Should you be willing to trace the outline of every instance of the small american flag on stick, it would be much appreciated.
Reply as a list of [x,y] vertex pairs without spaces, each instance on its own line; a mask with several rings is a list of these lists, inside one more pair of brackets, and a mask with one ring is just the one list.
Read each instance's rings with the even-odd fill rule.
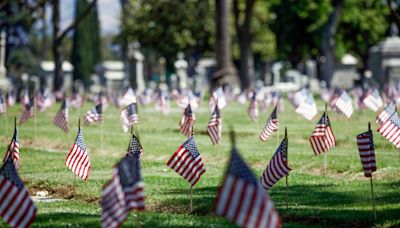
[[8,149],[4,158],[3,163],[6,162],[6,161],[10,155],[11,155],[14,166],[17,171],[19,170],[19,134],[17,126],[15,122],[14,134],[12,139],[8,147]]
[[313,132],[309,139],[313,150],[315,155],[321,154],[322,152],[326,152],[333,148],[336,144],[336,140],[332,130],[331,127],[330,123],[329,118],[326,112],[324,112],[321,118],[317,124],[316,127]]
[[0,90],[0,114],[6,113],[6,106],[7,106],[2,92]]
[[34,108],[33,101],[31,100],[24,106],[24,110],[20,118],[19,123],[20,124],[22,124],[26,122],[26,121],[34,116]]
[[89,125],[91,123],[101,122],[102,120],[102,103],[99,103],[92,109],[86,112],[84,116],[84,123],[85,125]]
[[281,227],[281,222],[279,216],[274,206],[273,202],[254,176],[250,169],[239,155],[235,148],[233,148],[231,158],[229,162],[227,171],[222,185],[219,189],[214,206],[214,212],[218,215],[222,216],[242,227]]
[[102,208],[102,213],[101,217],[102,223],[102,227],[120,227],[120,226],[126,218],[129,212],[134,209],[141,210],[145,209],[144,194],[144,187],[141,175],[139,157],[138,153],[133,153],[126,156],[115,166],[113,176],[110,182],[103,187],[101,204]]
[[11,157],[8,157],[3,165],[0,170],[0,214],[3,219],[7,223],[12,227],[29,227],[34,222],[36,215],[37,210],[30,197],[28,192],[23,183],[19,177],[15,168]]
[[142,155],[143,151],[142,147],[138,138],[132,133],[132,136],[128,147],[127,154],[125,155],[134,154],[132,153],[137,153],[138,155],[138,159],[141,160]]
[[254,91],[253,94],[250,100],[250,103],[248,109],[248,113],[250,117],[253,121],[256,121],[258,118],[259,113],[257,100],[256,99],[256,94]]
[[278,130],[279,128],[279,122],[277,116],[277,107],[276,105],[273,111],[267,121],[264,128],[259,137],[261,141],[266,141],[272,133],[273,132]]
[[215,107],[208,124],[207,131],[213,144],[214,145],[215,145],[219,144],[220,138],[221,140],[222,130],[222,121],[220,113],[218,106],[218,102],[217,100]]
[[180,175],[185,179],[193,186],[198,182],[201,176],[205,171],[205,169],[199,152],[196,145],[193,137],[189,137],[174,153],[173,155],[169,160],[166,165],[168,166]]
[[371,177],[371,173],[375,171],[376,171],[376,166],[375,155],[373,139],[373,134],[371,130],[368,131],[357,135],[357,142],[360,155],[361,161],[363,168],[365,177]]
[[78,134],[76,139],[69,153],[66,158],[66,164],[68,168],[82,179],[85,180],[88,178],[91,166],[88,154],[87,147],[85,143],[82,129],[79,127]]
[[363,96],[362,100],[364,105],[371,109],[371,110],[375,112],[379,110],[383,105],[383,102],[381,97],[377,89],[373,89],[375,90],[369,90],[371,91],[367,92],[365,96]]
[[122,110],[121,113],[120,118],[121,126],[124,132],[128,132],[128,131],[133,125],[138,124],[139,124],[139,119],[138,115],[137,104],[135,103],[131,103]]
[[396,104],[392,101],[391,100],[379,114],[376,118],[376,122],[381,125],[387,121],[397,110],[397,108]]
[[389,140],[392,144],[396,146],[396,148],[400,148],[400,120],[398,115],[397,112],[394,112],[389,119],[378,128],[378,132],[384,137]]
[[186,136],[189,137],[191,136],[193,132],[193,128],[195,121],[196,120],[195,115],[192,111],[190,103],[189,103],[185,109],[182,117],[179,124],[180,130],[181,133]]
[[347,92],[343,90],[341,93],[339,92],[338,91],[331,101],[331,104],[334,110],[343,114],[348,118],[350,118],[353,112],[352,101],[351,97],[347,94]]
[[278,148],[267,166],[265,170],[260,178],[260,182],[264,189],[268,191],[271,187],[283,177],[286,175],[288,175],[291,169],[288,165],[287,162],[287,154],[288,140],[284,139]]
[[67,102],[65,98],[60,108],[53,120],[54,124],[65,132],[67,133],[69,132],[68,123],[68,111]]

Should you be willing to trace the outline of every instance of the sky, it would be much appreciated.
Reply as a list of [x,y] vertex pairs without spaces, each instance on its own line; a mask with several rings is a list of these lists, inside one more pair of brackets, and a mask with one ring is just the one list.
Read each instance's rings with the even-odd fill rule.
[[[98,0],[97,5],[99,13],[99,18],[101,26],[101,35],[111,35],[119,33],[119,24],[120,14],[121,10],[120,1],[116,0]],[[61,28],[65,28],[71,21],[74,17],[75,5],[75,0],[62,0],[60,5],[61,21]],[[51,17],[51,12],[47,12],[49,13],[48,19]]]

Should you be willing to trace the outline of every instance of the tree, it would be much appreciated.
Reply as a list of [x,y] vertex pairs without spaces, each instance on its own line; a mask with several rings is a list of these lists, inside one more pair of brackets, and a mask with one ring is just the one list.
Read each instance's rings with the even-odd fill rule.
[[[73,80],[82,80],[86,88],[88,85],[90,76],[94,71],[96,64],[101,61],[100,45],[100,34],[98,17],[97,12],[97,8],[95,5],[91,10],[88,16],[84,19],[76,27],[74,32],[73,41],[73,46],[71,58],[71,62],[74,67],[73,76]],[[76,1],[76,15],[81,15],[85,9],[90,5],[86,0]]]
[[251,23],[253,15],[253,11],[255,0],[244,0],[246,1],[233,0],[233,5],[234,21],[240,53],[239,66],[239,77],[241,81],[241,90],[250,89],[252,82],[252,77],[254,77],[254,60],[252,50],[252,43],[253,35],[251,31]]
[[339,41],[337,49],[339,55],[343,55],[344,53],[348,52],[356,56],[359,61],[358,66],[359,73],[363,76],[368,67],[369,53],[369,48],[383,39],[389,28],[389,24],[388,20],[389,14],[389,9],[385,2],[378,0],[345,0],[343,4],[342,15],[336,36],[336,40]]
[[52,7],[53,11],[52,20],[53,27],[52,48],[54,64],[54,74],[53,91],[61,91],[63,83],[63,78],[62,65],[64,57],[62,50],[62,43],[67,34],[75,28],[90,12],[92,8],[97,2],[97,0],[92,0],[92,1],[85,10],[82,11],[82,14],[76,16],[76,18],[61,32],[60,25],[60,0],[52,0]]
[[342,0],[331,0],[332,7],[334,7],[334,9],[330,14],[328,19],[323,27],[322,33],[320,54],[321,52],[320,61],[320,69],[321,71],[320,78],[326,82],[329,89],[330,85],[330,82],[333,76],[335,67],[335,36],[340,17],[341,12],[342,8]]
[[215,0],[216,12],[216,35],[215,52],[217,63],[217,67],[216,71],[213,75],[212,83],[212,87],[221,86],[226,84],[230,84],[234,87],[238,86],[236,71],[233,66],[231,50],[232,46],[231,41],[231,36],[229,30],[230,26],[229,22],[230,2],[229,0]]
[[270,10],[274,15],[270,23],[271,29],[276,35],[277,47],[277,52],[278,58],[290,61],[295,68],[299,63],[308,58],[318,56],[320,47],[319,42],[322,28],[327,20],[329,14],[332,10],[329,0],[276,0],[271,3]]

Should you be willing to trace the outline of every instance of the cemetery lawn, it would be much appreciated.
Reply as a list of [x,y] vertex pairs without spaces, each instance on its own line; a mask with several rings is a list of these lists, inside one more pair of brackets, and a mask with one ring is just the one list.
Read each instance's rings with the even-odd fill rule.
[[[277,114],[280,122],[279,140],[284,137],[284,126],[288,127],[289,148],[288,157],[292,170],[289,176],[288,201],[290,207],[286,208],[285,179],[280,180],[269,192],[282,219],[284,227],[383,227],[400,226],[400,152],[389,142],[376,132],[375,114],[371,111],[355,112],[350,119],[330,111],[329,114],[333,130],[337,140],[337,146],[327,154],[327,173],[324,177],[324,155],[314,156],[308,139],[322,113],[323,103],[318,99],[319,115],[309,122],[294,112],[293,106],[285,102],[285,112]],[[180,176],[168,168],[165,164],[174,151],[187,139],[177,131],[181,112],[173,103],[170,115],[164,115],[154,110],[153,105],[139,108],[140,114],[140,138],[144,151],[142,162],[142,174],[145,184],[146,210],[139,214],[140,222],[143,227],[230,227],[234,225],[223,218],[214,216],[211,211],[218,187],[221,182],[230,153],[229,126],[233,126],[236,133],[237,146],[244,159],[252,168],[257,178],[261,175],[277,146],[277,133],[273,134],[267,142],[261,142],[258,137],[272,109],[270,106],[265,114],[261,112],[259,122],[252,122],[247,115],[247,104],[243,106],[233,103],[222,110],[223,124],[223,139],[219,149],[213,146],[205,130],[208,122],[210,113],[205,100],[201,108],[196,111],[195,138],[207,170],[193,190],[193,212],[189,213],[189,184]],[[70,109],[70,131],[67,135],[53,125],[52,120],[59,107],[59,103],[36,116],[36,134],[34,118],[19,127],[20,151],[20,175],[32,195],[39,191],[48,191],[51,197],[64,200],[53,202],[37,202],[38,213],[33,227],[99,227],[101,210],[99,202],[102,187],[111,177],[113,165],[125,154],[130,138],[129,133],[123,133],[119,121],[119,111],[110,104],[104,112],[104,143],[101,149],[102,125],[93,125],[83,128],[92,166],[88,181],[77,179],[76,193],[73,197],[73,185],[74,177],[64,164],[65,158],[76,136],[78,117],[91,108],[91,104],[87,104],[79,110]],[[374,188],[376,195],[377,218],[375,221],[371,206],[370,179],[364,177],[355,139],[357,134],[367,130],[369,120],[373,126],[378,171],[374,173]],[[7,145],[12,136],[14,115],[20,116],[21,106],[17,105],[9,110],[6,123],[4,115],[0,117],[0,125],[1,157],[5,154]],[[137,213],[132,211],[123,226],[136,226]],[[0,226],[6,226],[2,220]]]

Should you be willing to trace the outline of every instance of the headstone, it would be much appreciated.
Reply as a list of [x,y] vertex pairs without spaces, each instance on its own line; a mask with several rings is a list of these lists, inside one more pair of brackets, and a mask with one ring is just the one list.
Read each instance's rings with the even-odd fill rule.
[[135,81],[135,87],[136,92],[141,93],[145,90],[144,71],[144,67],[143,63],[145,58],[144,59],[144,55],[140,52],[140,43],[136,41],[135,42],[131,42],[128,46],[128,57],[132,63],[131,76],[130,74],[131,80]]
[[181,52],[179,52],[177,62],[176,60],[174,64],[176,72],[179,82],[179,88],[182,90],[187,88],[188,86],[188,84],[187,79],[188,81],[187,74],[188,63],[184,58],[184,54]]
[[8,89],[8,88],[10,84],[6,77],[5,57],[6,47],[6,34],[3,30],[0,34],[0,89],[4,90]]

